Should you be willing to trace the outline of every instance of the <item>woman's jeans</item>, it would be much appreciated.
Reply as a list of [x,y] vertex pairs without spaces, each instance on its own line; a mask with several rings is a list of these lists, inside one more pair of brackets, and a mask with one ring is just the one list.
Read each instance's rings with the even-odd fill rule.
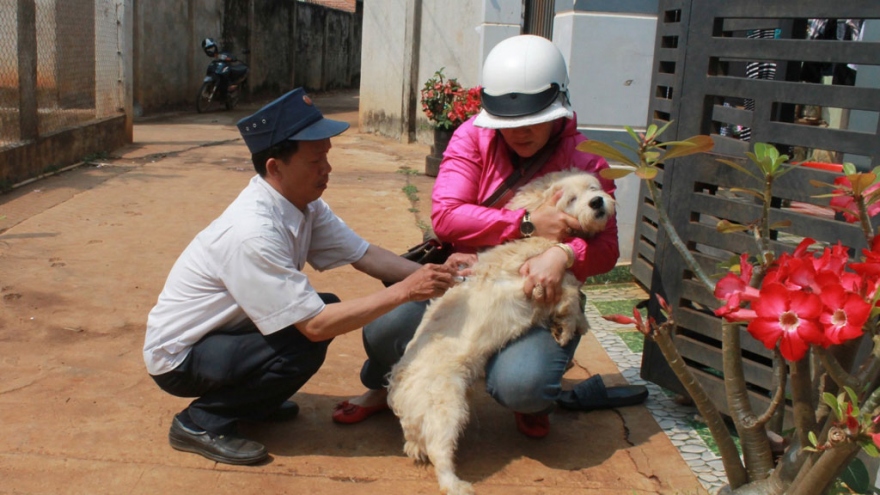
[[[196,398],[182,413],[181,421],[214,433],[225,434],[233,431],[238,420],[261,420],[275,411],[313,376],[324,362],[327,349],[331,341],[311,342],[293,325],[269,335],[263,335],[251,323],[251,328],[229,332],[211,332],[195,344],[182,364],[173,370],[153,378],[163,390],[175,396]],[[321,298],[326,304],[340,302],[335,295],[320,293]]]
[[[486,368],[486,390],[497,402],[514,411],[524,413],[545,413],[554,409],[556,400],[561,392],[561,379],[581,337],[576,335],[565,347],[559,346],[548,329],[540,327],[530,328],[524,335],[509,343],[488,360]],[[377,390],[387,385],[386,377],[395,363],[402,357],[407,344],[413,336],[427,307],[428,302],[410,302],[400,306],[364,327],[363,332],[364,347],[368,357],[361,370],[361,381],[367,388]]]

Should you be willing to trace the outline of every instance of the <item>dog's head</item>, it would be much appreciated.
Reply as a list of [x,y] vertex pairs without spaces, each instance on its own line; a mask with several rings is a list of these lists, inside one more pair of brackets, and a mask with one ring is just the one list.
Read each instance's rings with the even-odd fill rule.
[[562,190],[562,195],[556,205],[558,209],[578,219],[583,233],[589,236],[596,234],[604,229],[609,218],[615,214],[616,202],[610,195],[603,190],[600,181],[594,176],[584,172],[572,172],[570,173],[561,173],[551,186],[551,196]]

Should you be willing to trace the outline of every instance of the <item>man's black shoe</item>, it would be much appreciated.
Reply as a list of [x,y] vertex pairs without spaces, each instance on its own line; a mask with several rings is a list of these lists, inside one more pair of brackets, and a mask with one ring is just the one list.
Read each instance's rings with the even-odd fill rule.
[[281,406],[266,417],[264,421],[275,422],[279,422],[291,420],[298,416],[300,408],[296,402],[288,400],[284,402]]
[[268,458],[268,451],[262,444],[233,435],[219,435],[204,431],[195,431],[184,426],[175,415],[170,428],[169,435],[170,445],[175,449],[182,451],[196,453],[215,461],[230,464],[240,465],[256,463]]

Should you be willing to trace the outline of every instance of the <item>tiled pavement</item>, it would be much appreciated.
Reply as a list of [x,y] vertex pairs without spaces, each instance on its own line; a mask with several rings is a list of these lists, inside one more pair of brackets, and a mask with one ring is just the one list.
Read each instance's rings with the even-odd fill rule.
[[683,458],[689,465],[704,487],[713,494],[727,482],[721,459],[707,444],[700,435],[699,427],[702,423],[695,418],[698,414],[695,408],[676,404],[670,392],[640,378],[641,352],[634,352],[621,337],[621,333],[632,328],[605,320],[594,303],[647,299],[646,293],[636,284],[615,284],[602,287],[591,286],[587,290],[587,303],[586,312],[592,331],[609,356],[616,364],[622,376],[631,384],[644,384],[649,390],[649,396],[645,404],[660,426],[680,452]]

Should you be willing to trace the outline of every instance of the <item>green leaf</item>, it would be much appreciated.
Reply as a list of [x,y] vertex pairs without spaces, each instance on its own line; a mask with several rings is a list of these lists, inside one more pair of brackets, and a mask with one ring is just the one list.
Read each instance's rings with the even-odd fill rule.
[[658,169],[655,167],[639,167],[635,172],[636,175],[642,179],[647,180],[651,180],[655,178],[658,174]]
[[662,160],[664,161],[674,158],[710,151],[714,146],[714,142],[710,136],[704,135],[697,135],[686,139],[683,143],[688,143],[686,144],[678,144],[671,147],[672,148],[667,147],[667,151]]
[[716,230],[721,233],[730,233],[737,232],[748,231],[750,227],[744,225],[733,223],[727,220],[720,220],[716,226]]
[[877,175],[873,173],[859,173],[848,176],[854,193],[860,195],[869,187],[873,184],[877,177]]
[[825,391],[822,395],[823,400],[831,409],[835,411],[838,420],[842,420],[842,414],[837,398],[832,394]]
[[598,174],[603,178],[611,180],[619,179],[627,176],[635,171],[635,167],[610,167],[612,168],[602,169]]
[[777,178],[778,178],[790,172],[796,168],[794,167],[789,167],[783,169],[774,176]]
[[672,121],[669,121],[664,125],[656,132],[655,137],[658,137],[662,135],[672,123]]
[[813,431],[809,431],[808,434],[808,438],[812,446],[815,447],[818,445],[818,440],[815,433]]
[[858,458],[854,458],[840,475],[840,479],[855,493],[866,493],[871,487],[869,473],[863,461]]
[[649,164],[656,162],[660,155],[660,153],[656,151],[648,151],[643,153],[644,161]]
[[635,147],[620,141],[614,141],[614,145],[615,144],[623,148],[631,151],[635,154],[639,153],[638,152],[638,151]]
[[842,168],[844,175],[851,175],[857,173],[857,170],[854,164],[847,162],[845,163],[844,163]]
[[781,221],[775,222],[769,225],[769,229],[777,230],[785,228],[790,227],[792,224],[791,220],[783,220]]
[[637,165],[620,151],[608,144],[600,141],[591,140],[582,142],[576,146],[577,150],[590,153],[595,154],[614,161],[618,161],[636,168]]
[[860,444],[865,453],[872,457],[880,457],[880,451],[874,443],[869,441]]
[[652,124],[648,126],[648,127],[645,134],[645,141],[648,142],[653,141],[657,133],[658,127],[654,124]]
[[629,126],[625,126],[625,129],[630,136],[632,137],[635,142],[639,143],[642,141],[641,140],[635,131]]
[[766,148],[768,147],[767,143],[759,142],[754,144],[754,155],[762,157],[766,155]]
[[860,409],[858,406],[858,397],[854,390],[850,386],[845,386],[844,389],[846,392],[853,407],[852,415],[855,417],[858,417],[860,413]]
[[808,182],[813,186],[818,187],[828,187],[834,189],[848,189],[847,187],[840,185],[832,184],[813,179]]
[[753,196],[762,202],[764,201],[764,197],[762,193],[753,189],[737,188],[731,188],[730,190],[731,192],[742,193],[747,194]]
[[741,165],[739,163],[725,159],[716,159],[718,161],[725,164],[735,169],[736,170],[748,175],[759,181],[762,180],[757,176]]

